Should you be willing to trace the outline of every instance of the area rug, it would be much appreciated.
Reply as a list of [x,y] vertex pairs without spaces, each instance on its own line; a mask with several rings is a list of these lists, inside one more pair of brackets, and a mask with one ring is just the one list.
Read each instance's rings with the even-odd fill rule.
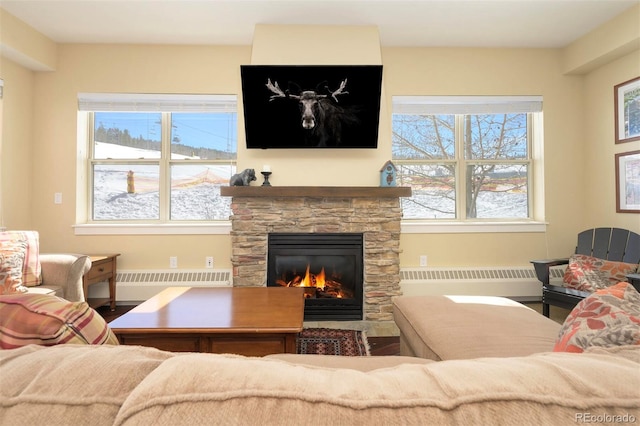
[[335,355],[346,356],[370,356],[370,349],[365,332],[357,330],[348,330],[321,328],[310,328],[304,330],[298,334],[297,343],[297,354],[304,354]]

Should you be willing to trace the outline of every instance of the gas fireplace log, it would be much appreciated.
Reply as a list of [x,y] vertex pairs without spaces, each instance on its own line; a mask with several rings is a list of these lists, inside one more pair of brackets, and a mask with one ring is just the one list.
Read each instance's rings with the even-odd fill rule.
[[318,289],[316,293],[318,298],[353,298],[353,294],[347,291],[336,289],[326,289],[322,290]]

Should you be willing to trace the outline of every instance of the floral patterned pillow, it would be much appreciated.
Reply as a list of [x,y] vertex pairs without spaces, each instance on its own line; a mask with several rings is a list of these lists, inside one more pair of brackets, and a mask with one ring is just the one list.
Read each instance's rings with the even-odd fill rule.
[[553,350],[557,352],[582,352],[590,347],[607,347],[627,345],[640,345],[640,293],[630,284],[623,281],[613,286],[599,290],[581,301],[571,312],[564,322]]
[[629,263],[610,261],[580,254],[575,254],[570,257],[568,266],[563,277],[563,285],[566,287],[589,292],[593,292],[599,289],[608,287],[615,284],[626,280],[626,275],[633,273],[637,270],[638,265]]
[[29,290],[23,284],[23,267],[25,259],[26,249],[26,241],[0,241],[0,294],[6,294],[23,293]]
[[8,231],[0,232],[0,246],[18,241],[26,244],[26,249],[23,267],[22,285],[29,287],[39,286],[42,282],[42,275],[41,266],[39,258],[39,233],[36,231],[26,231],[12,230]]

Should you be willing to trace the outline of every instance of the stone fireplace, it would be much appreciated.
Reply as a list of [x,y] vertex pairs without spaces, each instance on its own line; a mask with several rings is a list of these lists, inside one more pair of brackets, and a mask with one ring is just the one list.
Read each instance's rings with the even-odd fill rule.
[[403,187],[386,188],[376,187],[280,187],[239,186],[221,188],[221,195],[232,197],[231,236],[232,248],[233,286],[266,286],[268,263],[267,255],[269,235],[291,233],[324,234],[362,234],[363,248],[362,294],[363,320],[377,322],[392,321],[392,298],[401,294],[400,284],[399,247],[401,216],[399,197],[411,196],[411,188]]

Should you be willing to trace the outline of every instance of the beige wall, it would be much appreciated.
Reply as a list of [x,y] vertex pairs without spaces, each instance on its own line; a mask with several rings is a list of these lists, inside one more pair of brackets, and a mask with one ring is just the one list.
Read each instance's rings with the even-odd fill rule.
[[[247,150],[241,140],[238,149],[239,168],[253,167],[260,171],[263,164],[269,164],[273,173],[269,180],[273,185],[322,186],[379,186],[379,171],[382,165],[390,159],[391,145],[390,116],[384,104],[380,119],[378,145],[378,150],[315,150],[311,151],[291,150]],[[255,29],[250,64],[257,65],[271,64],[276,65],[288,64],[315,65],[335,64],[370,65],[381,64],[381,52],[377,27],[369,26],[344,26],[258,25]],[[243,118],[239,117],[239,138],[244,137]],[[385,91],[383,82],[382,95],[384,99]]]
[[586,74],[634,51],[640,50],[640,3],[620,14],[569,45],[564,49],[563,56],[564,56],[562,73]]
[[[429,255],[429,266],[474,266],[526,265],[530,259],[565,255],[573,249],[576,233],[583,228],[602,225],[634,228],[639,216],[617,214],[611,198],[613,181],[613,153],[628,149],[613,144],[612,85],[639,74],[637,51],[584,75],[563,74],[563,51],[555,49],[382,48],[381,55],[384,72],[385,114],[390,114],[391,95],[452,95],[461,94],[496,95],[542,95],[544,99],[544,155],[546,219],[549,223],[547,233],[403,234],[401,238],[401,263],[403,267],[417,266],[420,254]],[[230,267],[230,239],[227,235],[141,236],[75,236],[73,230],[75,213],[77,130],[77,92],[240,93],[239,65],[251,63],[252,46],[58,45],[56,71],[35,73],[3,58],[0,77],[5,79],[2,175],[2,195],[5,223],[8,228],[31,228],[40,231],[43,251],[121,252],[120,269],[167,268],[169,256],[179,256],[179,268],[202,268],[205,256],[215,256],[216,267]],[[239,167],[259,167],[263,164],[275,164],[274,169],[297,161],[308,162],[316,153],[291,151],[281,152],[248,152],[239,148]],[[340,176],[342,185],[370,184],[353,177],[354,158],[340,152],[322,153],[324,161],[330,162],[332,175]],[[358,168],[377,171],[384,159],[390,158],[390,143],[384,142],[376,152],[366,154]],[[282,173],[274,183],[281,185],[300,185],[295,175]],[[324,174],[316,173],[304,184],[327,185]],[[54,192],[63,192],[63,205],[52,204]],[[381,137],[385,142],[390,140],[388,125]],[[239,145],[243,144],[243,130],[239,127]]]
[[640,50],[636,51],[597,69],[585,76],[584,97],[586,133],[584,143],[585,158],[584,167],[588,172],[585,177],[586,196],[584,209],[587,222],[596,226],[605,226],[609,223],[616,223],[618,226],[640,232],[640,214],[616,213],[614,154],[619,153],[640,150],[640,141],[615,144],[614,123],[614,86],[621,83],[640,76]]
[[12,15],[0,8],[0,46],[3,58],[7,58],[19,63],[33,70],[45,70],[50,71],[55,69],[57,57],[57,45],[51,40]]
[[33,218],[31,208],[32,185],[34,172],[32,159],[33,153],[32,138],[34,77],[35,73],[5,58],[0,58],[0,76],[4,81],[4,86],[2,130],[0,157],[1,191],[3,209],[0,213],[0,225],[12,229],[28,229],[33,227]]
[[400,95],[543,95],[545,179],[547,191],[545,195],[546,219],[549,223],[549,233],[496,234],[407,234],[402,236],[402,249],[401,262],[403,266],[417,266],[420,253],[428,256],[430,266],[469,265],[526,265],[530,260],[568,252],[574,244],[577,231],[586,226],[579,204],[570,201],[583,199],[582,172],[567,173],[566,159],[571,157],[577,162],[582,161],[579,148],[582,138],[582,76],[565,76],[559,73],[561,54],[559,50],[539,49],[507,49],[390,48],[382,50],[387,94]]
[[[41,243],[47,251],[73,251],[89,253],[118,252],[122,254],[118,266],[126,269],[167,268],[169,256],[179,256],[179,268],[203,268],[205,256],[214,256],[215,267],[230,267],[230,240],[228,235],[142,236],[74,236],[75,211],[77,131],[77,92],[197,93],[216,93],[231,94],[240,92],[239,65],[249,61],[250,47],[173,46],[61,45],[58,49],[59,55],[58,67],[55,72],[37,74],[35,86],[38,96],[34,103],[38,124],[34,130],[35,168],[42,171],[37,178],[32,193],[32,205],[35,211],[32,226],[41,232]],[[54,192],[63,192],[63,205],[54,205],[52,199]]]

